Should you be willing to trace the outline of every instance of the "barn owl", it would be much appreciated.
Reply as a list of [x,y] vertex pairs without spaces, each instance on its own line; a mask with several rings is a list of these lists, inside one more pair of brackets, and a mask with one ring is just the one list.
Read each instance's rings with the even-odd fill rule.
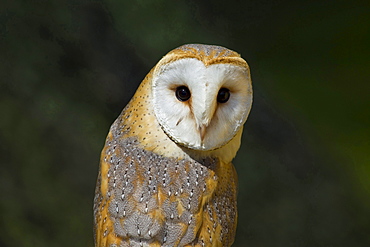
[[249,65],[235,52],[219,46],[193,44],[181,46],[171,51],[161,59],[145,78],[128,104],[110,128],[105,145],[102,151],[94,202],[94,229],[95,247],[120,246],[229,246],[234,242],[237,220],[237,177],[235,169],[231,162],[240,146],[243,127],[251,108],[252,100],[252,89]]

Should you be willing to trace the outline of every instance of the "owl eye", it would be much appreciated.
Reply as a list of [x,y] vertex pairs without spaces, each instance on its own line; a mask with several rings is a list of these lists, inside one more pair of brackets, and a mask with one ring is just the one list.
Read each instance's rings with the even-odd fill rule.
[[191,94],[189,89],[185,86],[179,86],[178,88],[177,86],[176,92],[176,96],[179,101],[183,101],[183,102],[188,100],[190,98]]
[[226,88],[221,88],[218,93],[217,97],[217,101],[220,103],[225,103],[229,100],[230,96],[230,91]]

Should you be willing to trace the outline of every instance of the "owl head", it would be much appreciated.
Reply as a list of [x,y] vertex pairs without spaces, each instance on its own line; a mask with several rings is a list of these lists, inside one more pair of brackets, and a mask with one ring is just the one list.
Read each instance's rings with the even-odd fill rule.
[[242,129],[251,108],[252,100],[252,87],[249,67],[245,60],[237,53],[228,49],[219,46],[192,44],[182,46],[173,50],[163,57],[154,68],[151,87],[153,98],[154,113],[161,127],[170,138],[179,145],[193,150],[208,151],[220,148],[228,143]]

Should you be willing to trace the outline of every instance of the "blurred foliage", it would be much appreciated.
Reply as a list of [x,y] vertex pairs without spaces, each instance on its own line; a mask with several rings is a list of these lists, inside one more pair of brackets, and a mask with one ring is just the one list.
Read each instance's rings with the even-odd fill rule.
[[0,181],[1,197],[0,246],[92,246],[92,202],[100,152],[110,125],[118,115],[150,68],[168,51],[185,43],[199,43],[218,44],[238,51],[250,64],[254,83],[255,97],[253,109],[246,125],[242,147],[234,162],[239,175],[239,223],[235,246],[370,246],[370,163],[369,154],[370,120],[369,116],[370,46],[370,1],[194,1],[166,1],[162,0],[104,1],[73,0],[61,1],[15,1],[0,2],[0,147],[1,166]]

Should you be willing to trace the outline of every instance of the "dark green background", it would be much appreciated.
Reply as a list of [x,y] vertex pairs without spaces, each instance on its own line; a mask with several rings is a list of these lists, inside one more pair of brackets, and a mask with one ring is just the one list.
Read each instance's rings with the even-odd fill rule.
[[131,97],[139,83],[160,58],[170,50],[185,43],[202,43],[222,45],[237,51],[247,60],[251,68],[255,98],[252,111],[245,127],[242,146],[234,162],[239,175],[239,217],[236,246],[370,246],[370,123],[369,119],[370,99],[370,1],[295,1],[291,0],[271,1],[264,0],[242,1],[162,1],[158,0],[104,1],[70,0],[66,1],[16,1],[0,2],[0,193],[0,246],[93,246],[92,204],[100,152],[110,125]]

